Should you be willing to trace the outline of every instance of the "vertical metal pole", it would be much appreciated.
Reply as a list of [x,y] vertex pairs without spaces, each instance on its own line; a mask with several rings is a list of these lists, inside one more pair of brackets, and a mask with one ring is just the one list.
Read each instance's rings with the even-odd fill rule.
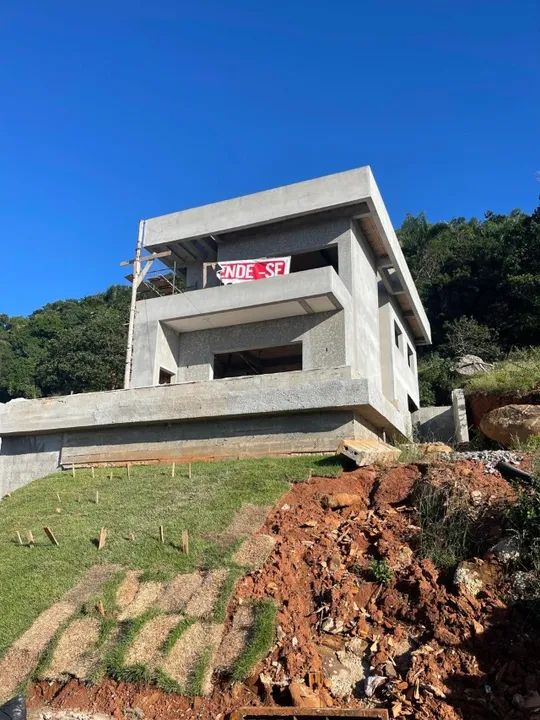
[[133,276],[131,300],[128,333],[125,368],[124,387],[127,390],[130,386],[132,364],[134,325],[136,306],[137,292],[141,270],[141,259],[144,236],[145,222],[143,219],[139,224],[139,230],[135,256],[133,264]]

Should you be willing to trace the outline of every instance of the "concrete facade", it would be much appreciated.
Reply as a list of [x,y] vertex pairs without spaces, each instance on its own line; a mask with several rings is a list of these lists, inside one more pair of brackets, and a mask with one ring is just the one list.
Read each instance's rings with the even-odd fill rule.
[[[295,452],[333,451],[343,438],[410,436],[412,411],[419,404],[415,346],[430,342],[430,327],[370,168],[360,169],[148,220],[144,224],[144,247],[151,252],[171,251],[164,262],[180,270],[186,282],[183,292],[136,302],[132,371],[129,389],[0,404],[0,476],[2,493],[62,465],[87,464]],[[215,272],[222,261],[291,256],[291,274],[226,286],[220,284]],[[262,365],[248,365],[250,373],[216,377],[219,358],[259,356],[264,352],[271,358],[270,366],[285,370],[265,371]]]
[[[148,220],[145,225],[145,248],[155,252],[171,250],[170,262],[185,269],[186,292],[137,302],[133,364],[130,388],[156,385],[163,371],[173,384],[213,379],[216,356],[301,343],[302,370],[349,367],[352,377],[365,379],[399,412],[399,422],[392,427],[395,434],[411,434],[411,411],[419,406],[416,360],[416,344],[430,342],[429,325],[369,167]],[[291,256],[291,275],[226,286],[219,285],[215,272],[221,261]],[[313,263],[319,253],[318,266],[305,268],[306,261]]]

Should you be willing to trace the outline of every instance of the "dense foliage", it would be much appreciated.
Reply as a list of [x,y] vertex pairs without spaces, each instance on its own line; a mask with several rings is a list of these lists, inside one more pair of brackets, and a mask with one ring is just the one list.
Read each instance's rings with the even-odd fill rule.
[[449,222],[430,224],[423,214],[416,217],[407,216],[398,234],[432,326],[433,345],[421,358],[419,364],[422,404],[447,403],[449,390],[455,382],[452,373],[453,360],[463,354],[475,354],[487,361],[498,360],[517,348],[540,346],[540,206],[530,216],[516,209],[507,216],[487,212],[484,220],[458,218]]
[[[540,207],[530,215],[516,210],[505,216],[488,212],[483,220],[458,218],[448,222],[431,224],[424,215],[407,216],[398,234],[432,326],[433,345],[423,353],[419,363],[422,404],[445,404],[456,381],[453,375],[453,361],[462,354],[475,354],[487,361],[503,360],[512,349],[540,346]],[[33,397],[118,388],[122,385],[129,302],[129,288],[114,285],[104,293],[77,300],[59,301],[46,306],[27,317],[10,317],[0,314],[0,402],[17,397]]]
[[0,403],[16,397],[29,398],[117,388],[122,387],[123,379],[130,291],[127,287],[113,286],[103,293],[78,300],[59,301],[48,305],[26,317],[10,317],[0,314]]

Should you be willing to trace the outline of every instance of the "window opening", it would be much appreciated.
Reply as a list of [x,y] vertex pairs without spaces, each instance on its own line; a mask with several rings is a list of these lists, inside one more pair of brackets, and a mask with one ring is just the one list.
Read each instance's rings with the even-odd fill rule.
[[402,333],[399,327],[398,327],[397,323],[394,322],[394,338],[396,347],[401,350],[402,337]]
[[160,385],[171,384],[174,373],[170,372],[163,368],[160,368],[159,375],[159,383]]
[[329,247],[319,250],[291,255],[291,261],[290,272],[293,273],[316,268],[328,266],[332,266],[337,273],[339,272],[338,267],[338,250],[337,246],[329,246]]
[[302,343],[296,343],[287,345],[266,348],[250,349],[214,355],[214,379],[220,379],[234,377],[293,371],[302,369]]

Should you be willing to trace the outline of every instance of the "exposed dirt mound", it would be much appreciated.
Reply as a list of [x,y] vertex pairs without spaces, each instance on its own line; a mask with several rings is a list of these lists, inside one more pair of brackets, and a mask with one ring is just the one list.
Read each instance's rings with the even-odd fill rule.
[[[150,688],[107,680],[95,687],[72,680],[64,686],[39,683],[33,689],[32,703],[51,702],[55,707],[92,709],[128,718],[136,707],[150,720],[195,717],[206,720],[223,716],[242,705],[289,704],[299,695],[292,689],[303,680],[324,706],[386,707],[392,716],[434,720],[480,720],[529,718],[540,683],[540,647],[534,630],[516,607],[507,606],[501,598],[500,569],[489,556],[472,564],[484,580],[476,597],[452,583],[452,574],[441,574],[430,560],[419,557],[418,512],[413,506],[418,488],[425,482],[434,488],[459,487],[465,511],[482,518],[482,532],[496,539],[502,527],[501,511],[516,498],[512,487],[497,474],[487,474],[481,464],[468,461],[392,468],[384,471],[364,467],[335,479],[317,478],[294,486],[269,515],[261,532],[273,537],[276,544],[265,564],[240,581],[230,605],[225,637],[239,636],[232,657],[236,657],[245,640],[249,622],[239,611],[248,599],[273,597],[279,610],[275,645],[246,682],[230,686],[218,677],[208,698],[189,699]],[[209,626],[197,623],[177,646],[174,677],[187,683],[184,651],[197,655],[210,643],[215,648],[218,642]],[[231,663],[223,646],[215,659],[218,669]]]

